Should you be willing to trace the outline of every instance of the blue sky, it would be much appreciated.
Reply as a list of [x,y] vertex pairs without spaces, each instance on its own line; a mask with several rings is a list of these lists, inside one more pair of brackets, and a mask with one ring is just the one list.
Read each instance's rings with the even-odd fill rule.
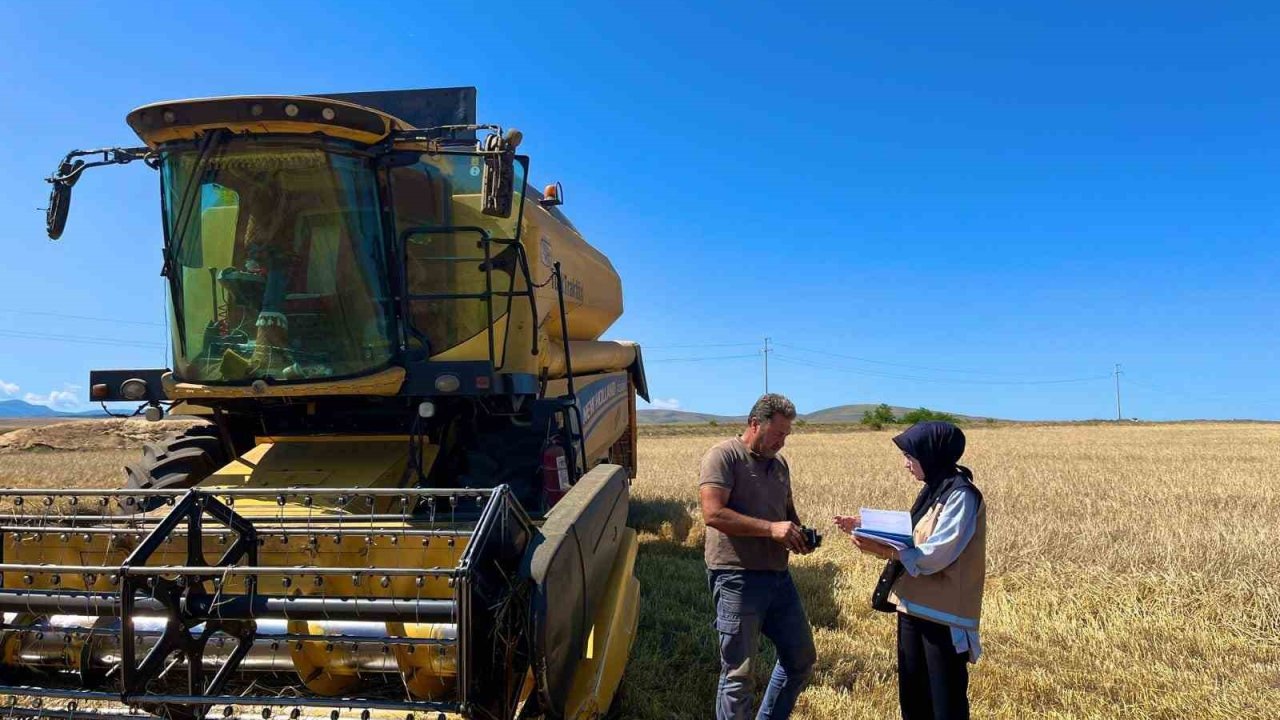
[[963,4],[927,3],[811,5],[629,3],[568,10],[555,3],[414,5],[229,3],[182,11],[171,4],[130,3],[128,11],[86,4],[0,5],[0,248],[0,395],[82,409],[89,368],[158,366],[165,358],[157,180],[142,166],[99,169],[78,183],[68,230],[56,244],[42,235],[47,175],[67,149],[135,143],[123,117],[135,106],[163,99],[229,94],[314,92],[477,85],[481,119],[523,129],[535,182],[563,181],[568,215],[623,275],[627,310],[610,335],[644,343],[651,387],[660,405],[723,413],[743,413],[763,387],[760,344],[771,337],[770,389],[790,394],[803,411],[852,402],[884,402],[1014,418],[1114,417],[1113,365],[1121,362],[1124,415],[1148,418],[1280,418],[1277,326],[1280,213],[1280,5],[1186,3]]

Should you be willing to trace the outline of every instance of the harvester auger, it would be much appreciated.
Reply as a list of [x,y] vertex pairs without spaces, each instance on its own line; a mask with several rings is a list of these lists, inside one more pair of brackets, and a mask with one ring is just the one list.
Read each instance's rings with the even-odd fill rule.
[[152,420],[169,412],[203,417],[204,423],[145,449],[119,489],[9,490],[0,521],[0,715],[17,718],[226,717],[280,718],[592,718],[606,713],[621,681],[639,615],[635,532],[626,527],[630,479],[635,476],[636,396],[648,397],[640,351],[636,344],[598,340],[621,313],[621,281],[606,258],[588,245],[560,211],[560,186],[530,190],[518,132],[476,124],[474,88],[326,95],[203,99],[145,105],[127,116],[143,147],[71,152],[50,179],[49,236],[62,235],[73,185],[91,167],[142,161],[160,175],[173,368],[91,371],[91,400],[138,402]]

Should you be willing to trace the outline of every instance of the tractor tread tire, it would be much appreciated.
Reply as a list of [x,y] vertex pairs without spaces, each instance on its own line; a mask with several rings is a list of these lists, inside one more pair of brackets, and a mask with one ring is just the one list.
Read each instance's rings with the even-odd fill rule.
[[193,447],[197,447],[209,453],[211,457],[216,457],[223,452],[221,439],[215,426],[194,426],[181,433],[169,437],[161,441],[145,443],[142,450],[143,458],[142,463],[153,464],[163,460],[167,453]]
[[143,447],[143,461],[149,464],[155,464],[161,462],[173,453],[190,449],[197,449],[207,453],[212,457],[222,453],[222,444],[219,438],[211,436],[196,435],[194,436],[178,436],[166,441],[155,443],[146,443]]
[[230,461],[215,426],[196,426],[163,441],[144,445],[141,460],[125,466],[125,487],[140,489],[185,489],[193,486],[211,475]]

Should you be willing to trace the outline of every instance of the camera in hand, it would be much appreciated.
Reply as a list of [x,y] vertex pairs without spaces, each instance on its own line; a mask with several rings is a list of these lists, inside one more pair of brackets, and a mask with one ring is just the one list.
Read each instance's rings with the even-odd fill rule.
[[806,544],[811,550],[816,549],[821,545],[823,536],[814,528],[802,527],[801,530],[804,536]]

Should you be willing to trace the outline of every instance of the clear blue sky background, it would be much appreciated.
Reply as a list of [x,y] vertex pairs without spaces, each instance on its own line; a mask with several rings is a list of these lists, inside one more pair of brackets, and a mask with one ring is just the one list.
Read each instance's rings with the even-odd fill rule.
[[1280,418],[1277,273],[1280,269],[1280,7],[1272,3],[1043,3],[707,4],[701,9],[645,2],[570,11],[558,3],[279,4],[225,2],[188,10],[173,4],[0,6],[0,395],[83,408],[89,368],[155,366],[165,358],[157,180],[142,165],[96,170],[81,180],[63,241],[43,238],[44,178],[67,149],[136,143],[123,118],[136,105],[163,99],[226,94],[314,92],[477,85],[481,119],[522,128],[536,182],[563,181],[571,218],[623,275],[627,311],[610,335],[644,342],[652,390],[663,405],[710,412],[743,413],[763,387],[759,343],[771,336],[770,388],[791,395],[803,411],[852,402],[884,402],[1014,418],[1087,418],[1114,416],[1113,363],[1123,363],[1124,415],[1148,418]]

